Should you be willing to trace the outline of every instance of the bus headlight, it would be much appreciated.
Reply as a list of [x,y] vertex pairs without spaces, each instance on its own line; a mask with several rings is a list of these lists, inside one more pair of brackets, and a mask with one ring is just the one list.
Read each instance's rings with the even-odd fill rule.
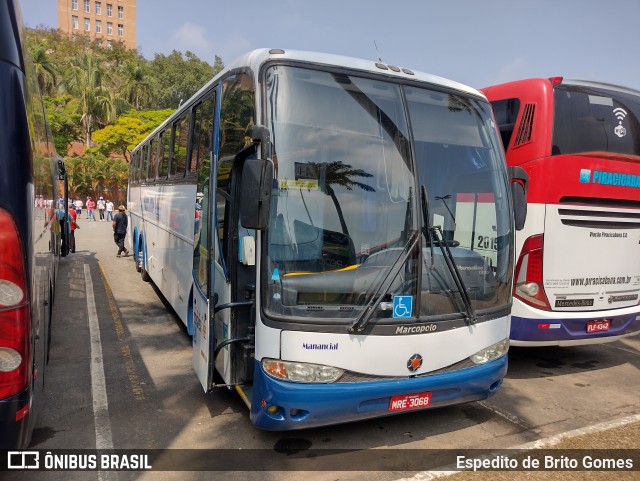
[[294,382],[321,383],[333,383],[343,375],[343,369],[323,365],[307,363],[284,361],[266,358],[262,360],[262,367],[267,374],[277,379]]
[[508,352],[509,346],[509,340],[510,339],[506,338],[486,348],[485,348],[470,356],[470,359],[476,364],[483,364],[494,360],[502,356]]

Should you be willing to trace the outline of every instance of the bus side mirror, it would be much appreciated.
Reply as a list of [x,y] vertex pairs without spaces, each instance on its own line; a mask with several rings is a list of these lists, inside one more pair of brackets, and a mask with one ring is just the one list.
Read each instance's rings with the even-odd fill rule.
[[240,218],[242,226],[248,229],[263,230],[267,228],[269,224],[269,216],[271,204],[271,199],[273,176],[273,165],[270,160],[260,159],[246,159],[242,170],[241,195]]
[[268,128],[263,125],[257,124],[253,126],[251,135],[253,143],[260,143],[261,153],[260,158],[265,159],[271,157],[271,149],[270,134]]
[[517,167],[509,167],[509,173],[511,189],[514,206],[514,210],[515,226],[516,230],[522,230],[525,224],[527,213],[527,193],[528,175],[524,169]]

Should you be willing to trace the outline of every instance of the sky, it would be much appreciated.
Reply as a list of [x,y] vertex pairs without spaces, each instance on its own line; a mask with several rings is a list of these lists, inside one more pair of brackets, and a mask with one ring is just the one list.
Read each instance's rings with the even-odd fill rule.
[[[156,53],[169,54],[173,50],[192,52],[212,65],[217,54],[226,65],[247,51],[262,47],[317,51],[375,60],[445,77],[477,88],[529,77],[561,77],[607,82],[640,90],[640,29],[640,0],[347,0],[137,0],[137,46],[146,59],[152,59]],[[43,25],[57,27],[57,0],[19,0],[25,25],[32,27]]]

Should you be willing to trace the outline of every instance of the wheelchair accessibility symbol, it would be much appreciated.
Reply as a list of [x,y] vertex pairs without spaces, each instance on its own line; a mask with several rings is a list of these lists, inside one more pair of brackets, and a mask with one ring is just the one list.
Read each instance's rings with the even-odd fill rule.
[[412,313],[413,296],[394,296],[393,301],[393,318],[407,318],[411,317]]

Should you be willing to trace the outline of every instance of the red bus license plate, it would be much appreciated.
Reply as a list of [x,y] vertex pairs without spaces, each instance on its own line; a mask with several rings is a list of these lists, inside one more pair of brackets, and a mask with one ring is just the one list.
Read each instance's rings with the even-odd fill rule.
[[420,393],[392,396],[389,405],[389,411],[398,411],[422,408],[429,406],[431,401],[432,393],[430,392],[422,392]]
[[608,331],[610,328],[611,320],[597,320],[595,321],[588,321],[586,325],[586,333],[592,333],[604,331]]

